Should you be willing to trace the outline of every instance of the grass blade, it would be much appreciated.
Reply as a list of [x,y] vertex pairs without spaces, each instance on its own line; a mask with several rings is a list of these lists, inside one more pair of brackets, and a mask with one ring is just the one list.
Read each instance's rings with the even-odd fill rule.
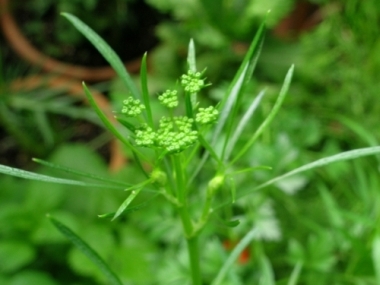
[[287,94],[289,88],[293,73],[294,69],[294,65],[292,65],[288,71],[284,81],[284,83],[280,91],[280,93],[277,100],[270,113],[259,127],[251,138],[243,147],[240,151],[234,158],[231,163],[232,164],[236,162],[252,145],[256,140],[263,132],[269,125],[271,123],[278,112]]
[[72,174],[78,175],[82,177],[86,177],[92,179],[113,184],[118,185],[122,187],[130,187],[131,185],[127,183],[110,179],[96,175],[90,173],[84,172],[74,169],[60,165],[48,162],[40,159],[35,158],[31,159],[35,162],[45,166],[49,167]]
[[110,285],[122,285],[121,280],[117,276],[109,267],[105,262],[88,244],[72,231],[67,227],[60,222],[48,215],[49,219],[56,228],[68,239],[85,255],[93,262],[106,277]]
[[110,188],[116,189],[120,189],[120,187],[113,186],[102,184],[97,184],[74,180],[68,179],[58,178],[46,175],[31,172],[15,168],[9,167],[4,165],[0,165],[0,173],[2,173],[8,175],[25,179],[34,180],[53,183],[69,185],[73,185],[87,187]]
[[246,234],[243,239],[240,240],[240,241],[232,251],[227,259],[221,268],[216,277],[212,282],[211,285],[220,285],[227,274],[229,269],[230,269],[239,256],[254,238],[256,235],[256,231],[257,230],[253,229]]
[[91,42],[94,46],[113,68],[135,98],[141,98],[140,94],[132,79],[126,69],[123,63],[119,57],[107,43],[96,33],[89,27],[79,19],[73,15],[68,13],[61,13],[61,15],[67,19],[77,30]]
[[228,144],[228,146],[225,155],[225,160],[229,160],[228,159],[231,153],[234,148],[237,141],[244,129],[247,124],[257,108],[261,100],[265,93],[264,91],[261,91],[258,95],[253,101],[244,115],[240,121]]

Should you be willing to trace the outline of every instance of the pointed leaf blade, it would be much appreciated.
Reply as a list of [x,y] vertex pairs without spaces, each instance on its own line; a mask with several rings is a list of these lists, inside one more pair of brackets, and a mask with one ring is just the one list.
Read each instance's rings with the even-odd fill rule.
[[102,184],[97,184],[80,181],[69,179],[59,178],[51,176],[40,174],[19,169],[10,167],[4,165],[0,165],[0,173],[25,179],[34,180],[53,183],[61,184],[72,185],[87,187],[112,188],[115,188],[120,189],[120,187],[118,187]]
[[140,98],[140,94],[132,79],[128,73],[119,57],[107,43],[96,33],[92,29],[79,19],[73,15],[68,13],[61,13],[61,15],[67,19],[80,33],[88,39],[101,54],[109,63],[113,68],[128,88],[132,94],[136,98]]
[[272,109],[266,118],[259,127],[251,138],[243,147],[237,155],[236,155],[231,163],[232,164],[238,160],[253,144],[256,140],[270,124],[271,123],[278,112],[288,92],[293,74],[294,70],[294,65],[292,65],[288,71],[278,97]]
[[293,170],[282,175],[272,179],[260,185],[249,191],[240,194],[239,197],[240,198],[246,195],[250,194],[284,179],[297,174],[310,170],[331,164],[332,163],[348,160],[350,160],[358,158],[372,155],[380,153],[380,146],[372,147],[353,150],[344,152],[331,156],[320,159],[302,166]]
[[118,209],[112,219],[112,221],[114,220],[122,214],[134,199],[135,199],[142,189],[142,187],[131,191],[131,193],[122,204]]
[[76,234],[63,224],[57,220],[48,215],[49,219],[56,228],[85,255],[93,262],[106,277],[111,285],[122,285],[121,281],[118,277],[110,268],[102,258],[83,240]]

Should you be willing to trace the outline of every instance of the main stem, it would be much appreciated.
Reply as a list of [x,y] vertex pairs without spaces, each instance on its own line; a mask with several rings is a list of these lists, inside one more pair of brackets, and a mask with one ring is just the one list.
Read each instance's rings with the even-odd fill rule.
[[188,252],[191,272],[192,281],[193,285],[202,285],[202,282],[200,268],[200,263],[197,233],[194,233],[194,229],[192,221],[189,212],[186,196],[185,197],[186,189],[186,185],[183,173],[180,156],[178,155],[173,155],[173,161],[175,169],[177,185],[177,198],[181,205],[177,208],[180,216],[187,243]]

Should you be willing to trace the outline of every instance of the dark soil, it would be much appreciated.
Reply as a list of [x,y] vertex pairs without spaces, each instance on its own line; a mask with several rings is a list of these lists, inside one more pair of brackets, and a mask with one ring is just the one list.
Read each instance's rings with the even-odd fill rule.
[[[135,59],[154,47],[159,42],[155,35],[155,27],[165,16],[161,14],[156,10],[149,6],[143,1],[128,1],[128,20],[124,21],[121,25],[112,18],[112,14],[119,8],[113,2],[117,0],[104,1],[100,0],[96,9],[91,12],[82,11],[83,15],[89,18],[77,16],[91,27],[91,21],[107,21],[107,27],[101,31],[95,30],[117,53],[124,61]],[[64,42],[57,36],[62,31],[62,21],[66,24],[63,32],[68,33],[80,33],[63,18],[56,9],[58,7],[51,7],[40,16],[36,16],[33,10],[33,0],[28,1],[28,5],[22,0],[12,2],[12,4],[15,17],[18,24],[35,47],[44,53],[59,60],[80,65],[91,66],[103,66],[108,64],[94,47],[83,36],[80,40],[79,43],[75,44]],[[43,23],[43,29],[32,33],[30,31],[30,25],[37,23]],[[49,50],[54,50],[54,54],[49,54]],[[61,24],[57,23],[61,20]]]

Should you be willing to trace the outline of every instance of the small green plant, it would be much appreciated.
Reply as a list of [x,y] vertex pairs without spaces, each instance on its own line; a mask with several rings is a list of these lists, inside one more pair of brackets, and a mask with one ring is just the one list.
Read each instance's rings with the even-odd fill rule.
[[[197,71],[194,42],[189,43],[187,72],[178,78],[177,85],[154,97],[149,93],[147,75],[146,54],[143,58],[140,77],[141,93],[134,83],[118,57],[106,43],[86,25],[74,16],[67,13],[63,14],[99,51],[113,67],[127,87],[129,92],[120,109],[116,111],[116,118],[125,129],[111,123],[96,104],[87,86],[83,84],[84,90],[89,101],[107,128],[132,152],[133,164],[139,168],[143,177],[140,182],[132,185],[127,182],[120,182],[36,160],[44,165],[89,178],[97,182],[89,182],[53,177],[1,166],[0,172],[15,176],[49,182],[75,185],[87,187],[118,188],[127,192],[124,202],[115,212],[101,214],[100,217],[115,219],[133,210],[140,209],[144,202],[135,202],[144,193],[149,194],[151,198],[163,197],[167,203],[177,214],[182,226],[182,236],[186,240],[190,272],[188,278],[193,285],[204,284],[203,267],[199,242],[200,235],[208,226],[211,218],[221,209],[230,209],[236,201],[263,188],[300,173],[335,162],[380,153],[380,147],[372,147],[349,151],[314,161],[258,185],[253,180],[252,187],[245,191],[239,191],[235,186],[236,176],[256,171],[272,169],[262,165],[248,166],[243,164],[240,159],[247,155],[249,150],[274,119],[286,97],[293,73],[294,67],[290,67],[276,102],[267,116],[252,135],[246,136],[244,132],[264,94],[263,92],[253,99],[243,115],[240,114],[246,87],[253,73],[263,43],[264,23],[260,27],[241,65],[221,101],[215,106],[204,106],[197,97],[200,92],[211,85],[206,76],[206,70]],[[119,278],[107,265],[83,240],[67,227],[54,218],[50,217],[52,223],[95,263],[107,277],[110,284],[122,284]],[[251,230],[239,242],[209,283],[213,285],[221,285],[238,256],[256,235],[256,230]],[[157,117],[153,106],[153,100],[157,100],[165,107],[166,115]],[[301,267],[298,263],[291,276],[291,284],[296,284]],[[269,272],[268,260],[263,258],[263,268]],[[231,226],[236,226],[236,221],[226,221]]]

